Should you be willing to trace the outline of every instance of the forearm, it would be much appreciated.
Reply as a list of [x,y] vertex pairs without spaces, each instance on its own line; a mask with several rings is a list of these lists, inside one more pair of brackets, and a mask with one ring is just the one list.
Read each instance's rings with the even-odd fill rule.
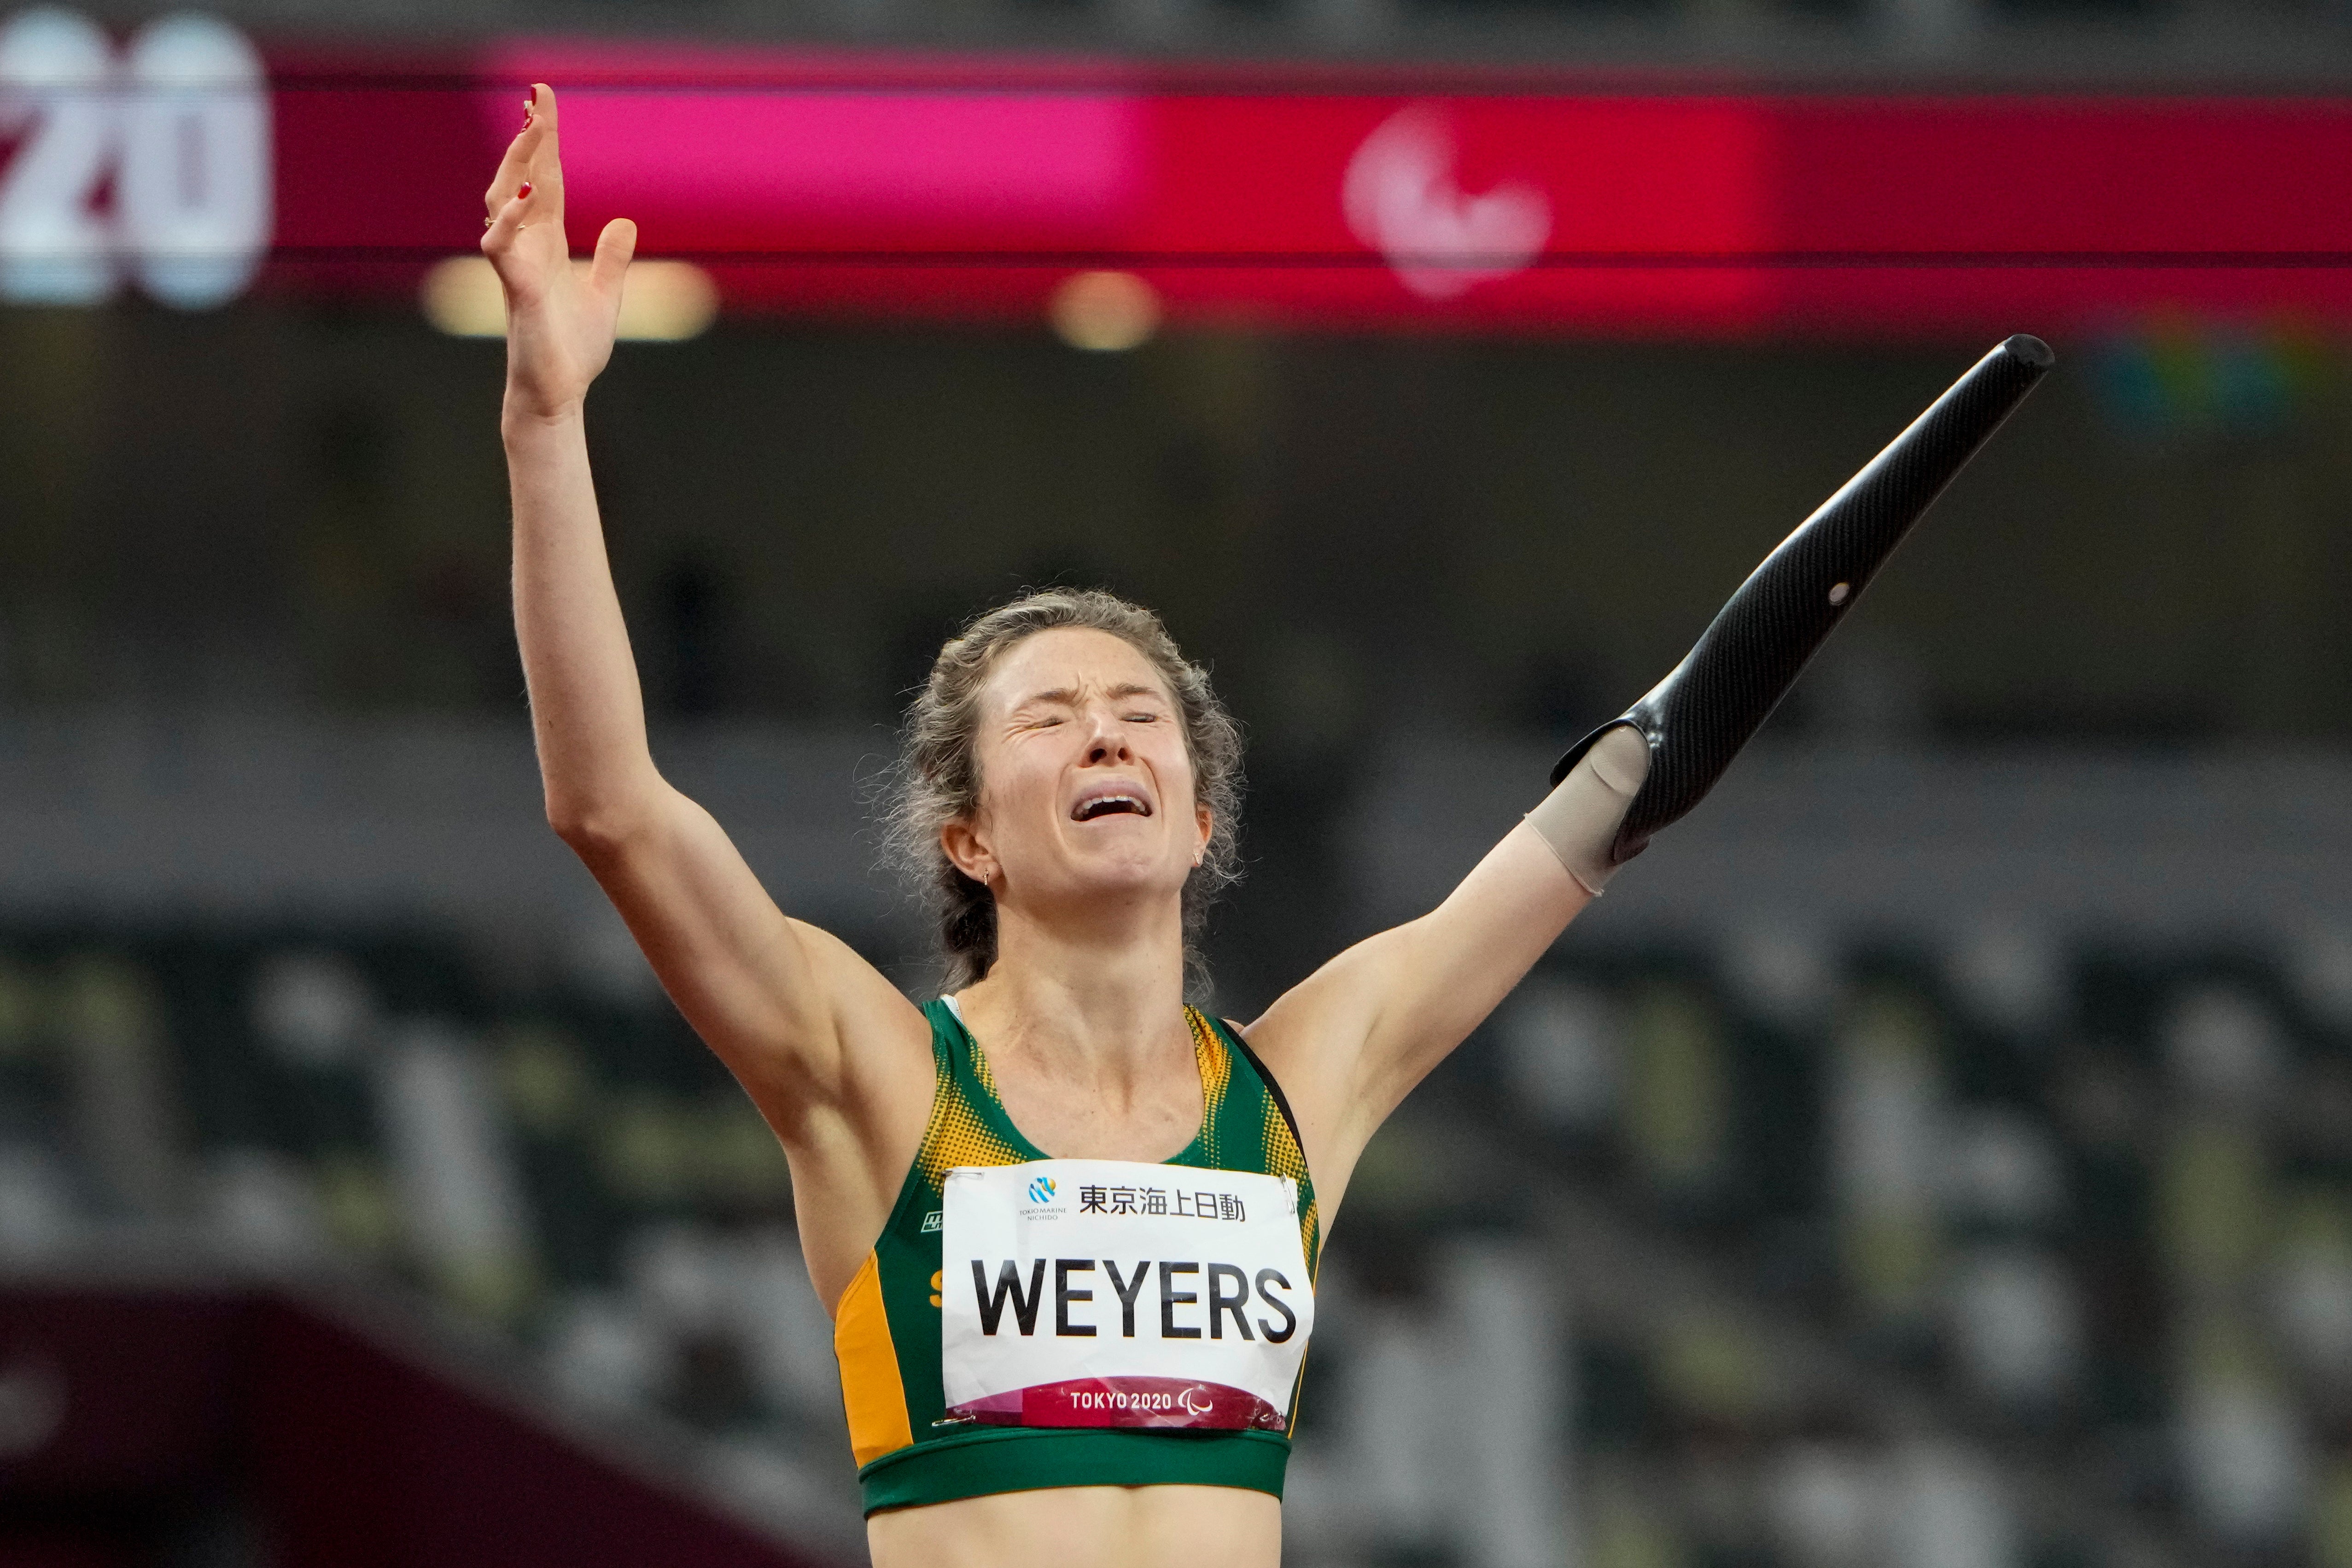
[[593,831],[645,800],[659,784],[648,750],[639,682],[605,550],[579,403],[547,416],[520,412],[510,403],[501,423],[509,471],[513,526],[513,586],[516,625],[550,819],[561,831]]

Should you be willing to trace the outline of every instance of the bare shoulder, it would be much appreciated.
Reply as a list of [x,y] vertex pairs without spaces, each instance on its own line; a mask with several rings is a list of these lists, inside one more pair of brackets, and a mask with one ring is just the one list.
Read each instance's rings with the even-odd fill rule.
[[1382,992],[1373,980],[1382,964],[1396,959],[1402,933],[1391,931],[1377,934],[1348,948],[1277,998],[1265,1012],[1242,1030],[1254,1051],[1274,1071],[1284,1076],[1286,1092],[1311,1096],[1325,1079],[1333,1092],[1342,1089],[1378,1013]]
[[798,998],[785,1019],[789,1032],[703,1033],[752,1099],[793,1160],[796,1183],[814,1174],[836,1191],[843,1183],[887,1184],[889,1166],[910,1156],[928,1114],[932,1079],[928,1020],[882,973],[837,936],[806,922],[783,916],[782,935],[798,979],[793,988]]
[[827,1019],[836,1041],[837,1083],[830,1086],[843,1098],[853,1101],[879,1093],[887,1099],[901,1094],[916,1097],[927,1111],[932,1074],[929,1023],[919,1008],[871,963],[834,933],[790,916],[786,921],[801,946],[832,1016]]
[[1289,1105],[1326,1216],[1330,1213],[1379,1118],[1368,1119],[1362,1073],[1364,1046],[1375,1020],[1381,993],[1368,981],[1395,934],[1384,933],[1351,946],[1277,998],[1261,1016],[1240,1031]]
[[812,1279],[829,1308],[839,1298],[884,1224],[919,1146],[929,1116],[934,1083],[929,1024],[921,1010],[846,943],[822,928],[792,919],[790,925],[824,1004],[831,1040],[820,1081],[803,1085],[800,1092],[745,1082],[784,1148],[792,1170],[794,1207]]

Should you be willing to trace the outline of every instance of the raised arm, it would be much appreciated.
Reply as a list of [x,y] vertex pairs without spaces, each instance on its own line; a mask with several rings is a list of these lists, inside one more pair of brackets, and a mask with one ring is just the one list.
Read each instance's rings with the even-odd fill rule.
[[1765,559],[1734,595],[1682,663],[1631,709],[1573,747],[1553,772],[1554,789],[1432,914],[1357,945],[1283,998],[1248,1033],[1297,1110],[1319,1194],[1335,1198],[1367,1140],[1408,1091],[1486,1017],[1619,867],[1700,800],[1768,716],[1906,534],[2055,361],[2040,340],[2019,335],[1996,347]]
[[[926,1028],[918,1011],[839,940],[782,914],[714,819],[662,779],[649,750],[638,678],[607,559],[584,436],[583,398],[609,358],[635,228],[625,219],[605,226],[588,268],[574,267],[565,237],[555,94],[541,84],[485,199],[489,219],[481,243],[503,286],[508,308],[508,375],[502,419],[513,512],[515,616],[550,822],[599,880],[684,1014],[750,1091],[791,1155],[813,1266],[829,1300],[880,1226],[927,1113],[931,1082]],[[811,1230],[842,1229],[838,1248]],[[836,1270],[821,1254],[837,1250],[846,1261]]]

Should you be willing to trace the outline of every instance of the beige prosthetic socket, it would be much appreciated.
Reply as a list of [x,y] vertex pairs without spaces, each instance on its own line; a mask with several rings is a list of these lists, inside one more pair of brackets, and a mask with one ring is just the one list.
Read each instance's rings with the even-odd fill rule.
[[1562,781],[1526,817],[1570,875],[1596,898],[1619,868],[1611,856],[1618,829],[1650,769],[1650,745],[1640,731],[1629,726],[1612,729],[1596,740]]

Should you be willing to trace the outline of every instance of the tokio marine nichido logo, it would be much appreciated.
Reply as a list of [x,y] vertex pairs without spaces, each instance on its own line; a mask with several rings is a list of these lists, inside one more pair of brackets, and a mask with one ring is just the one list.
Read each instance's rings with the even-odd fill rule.
[[1028,1185],[1027,1193],[1032,1201],[1042,1204],[1050,1201],[1056,1192],[1056,1185],[1051,1177],[1041,1176],[1033,1179]]

